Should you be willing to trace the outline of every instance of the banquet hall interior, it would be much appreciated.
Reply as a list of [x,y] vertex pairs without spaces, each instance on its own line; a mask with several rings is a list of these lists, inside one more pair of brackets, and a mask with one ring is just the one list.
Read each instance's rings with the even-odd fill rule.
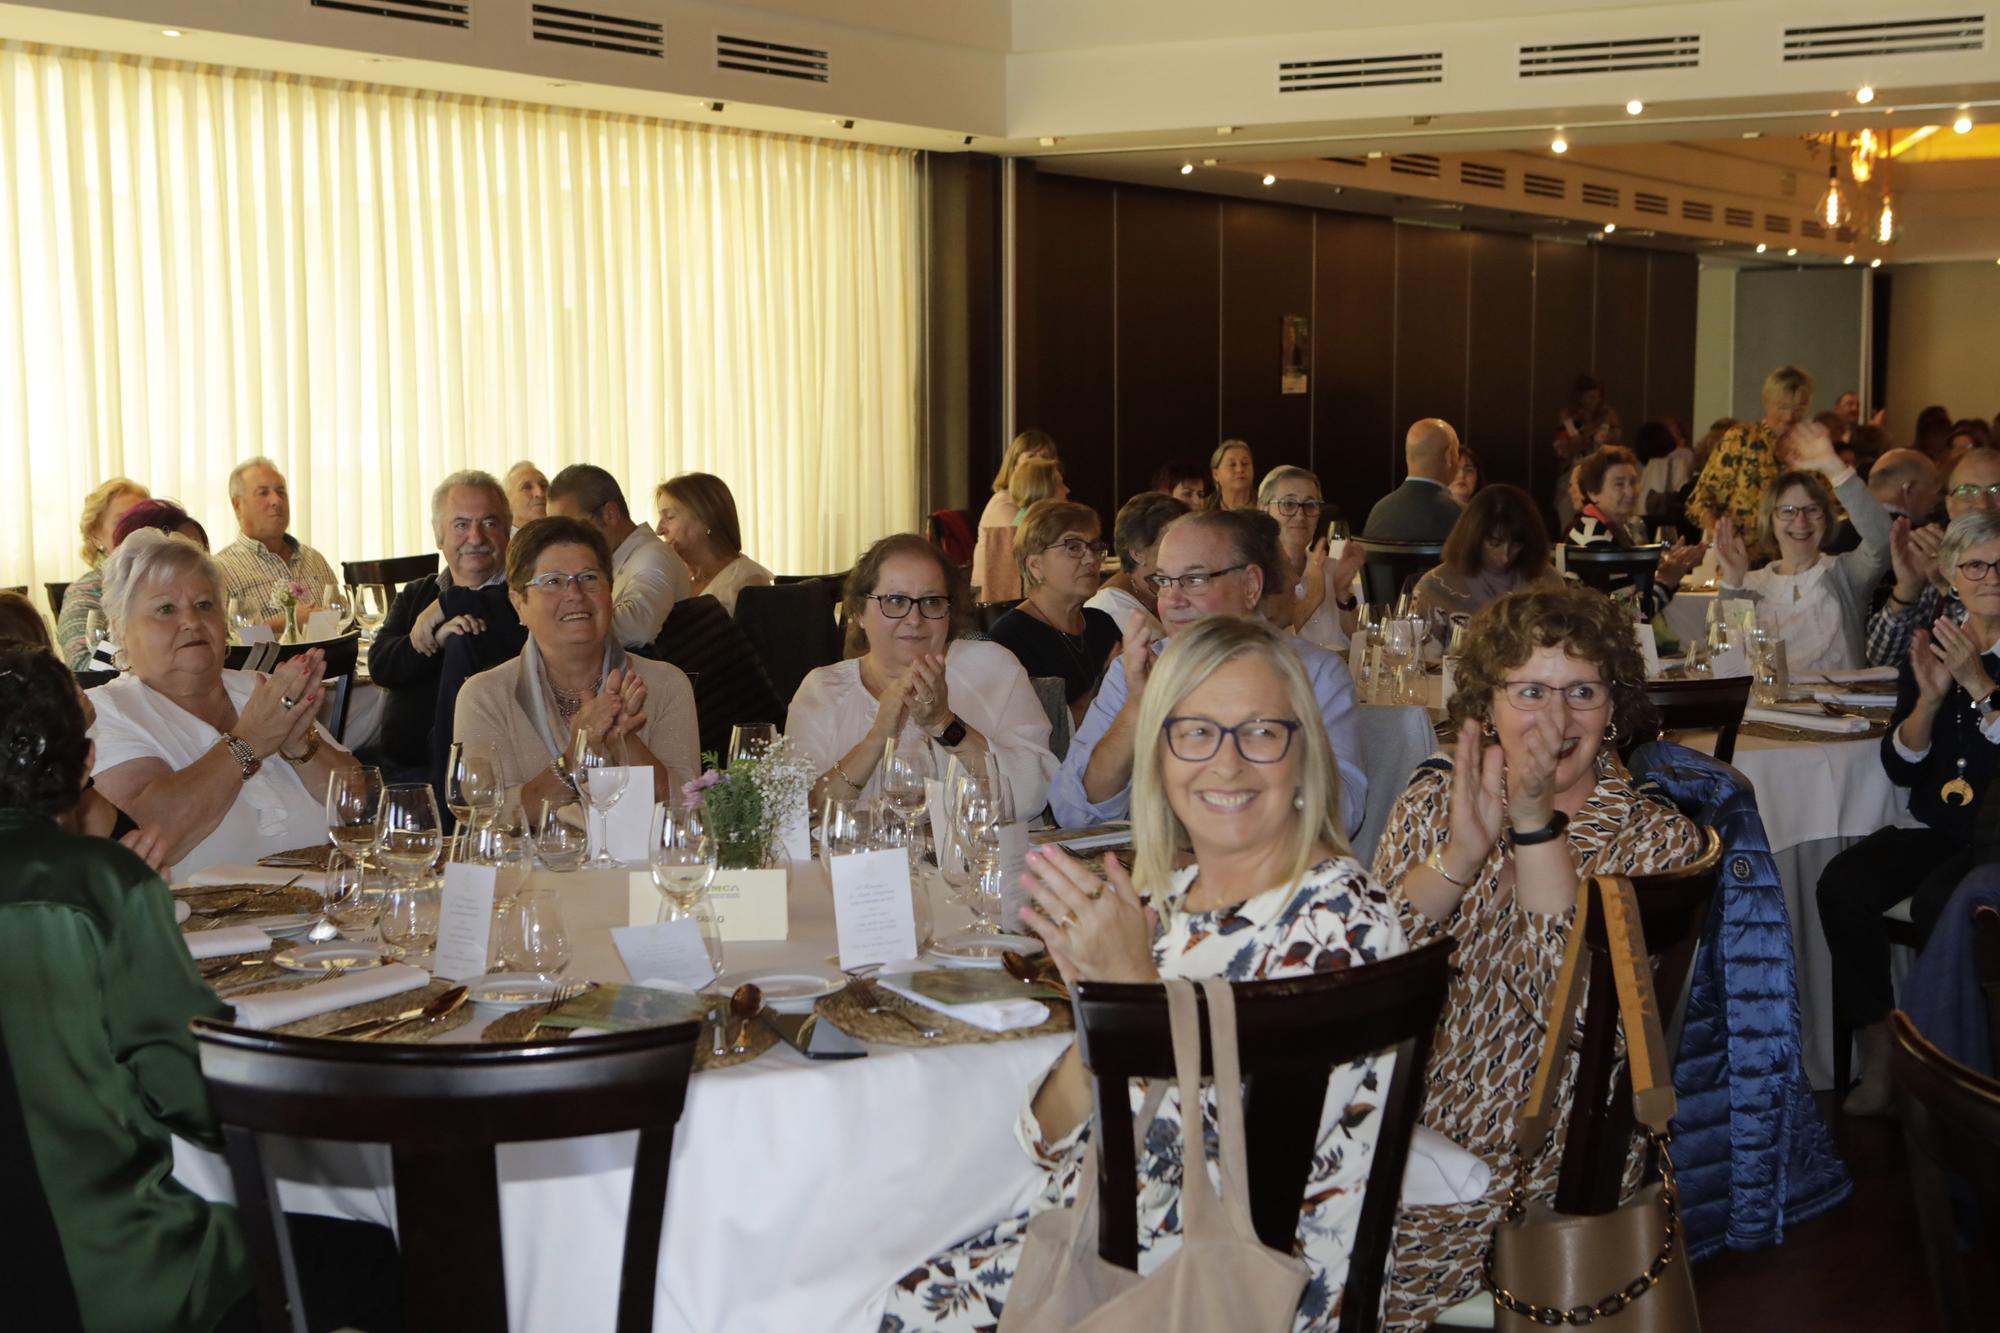
[[[0,4],[0,463],[18,500],[0,539],[0,1122],[26,1238],[1,1248],[23,1329],[1023,1330],[1073,1327],[1092,1309],[1184,1328],[1992,1329],[2000,1276],[2000,793],[2000,380],[2000,9],[1925,0],[1409,0],[1405,6],[1130,0],[50,0]],[[1185,1291],[1159,1265],[1215,1247]]]

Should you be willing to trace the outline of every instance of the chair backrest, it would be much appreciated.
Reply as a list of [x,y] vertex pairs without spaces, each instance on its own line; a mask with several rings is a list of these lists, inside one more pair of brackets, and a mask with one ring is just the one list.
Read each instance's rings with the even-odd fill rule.
[[1566,546],[1563,553],[1564,567],[1586,585],[1607,593],[1629,586],[1635,588],[1640,606],[1649,608],[1657,568],[1663,548],[1656,545],[1628,548],[1601,546],[1586,547]]
[[0,1272],[6,1272],[10,1326],[59,1333],[83,1333],[82,1320],[59,1233],[40,1176],[4,1037],[0,1037],[0,1179],[7,1181],[8,1260]]
[[1991,1327],[1990,1291],[1970,1291],[1960,1257],[1952,1183],[1954,1177],[1970,1186],[1988,1213],[2000,1199],[2000,1080],[1986,1078],[1949,1057],[1924,1038],[1906,1014],[1899,1010],[1891,1012],[1892,1042],[1891,1061],[1910,1174],[1930,1278],[1942,1328],[1955,1331]]
[[44,586],[52,616],[60,618],[62,606],[71,582],[45,582]]
[[1734,749],[1750,693],[1751,676],[1646,682],[1646,694],[1659,712],[1663,729],[1670,731],[1714,729],[1718,732],[1713,756],[1724,763],[1732,763]]
[[1051,723],[1049,750],[1059,761],[1064,758],[1074,735],[1074,721],[1067,699],[1067,682],[1059,677],[1030,677],[1030,684]]
[[86,691],[94,689],[118,679],[120,673],[115,670],[80,670],[73,673],[79,687]]
[[837,573],[820,575],[806,574],[781,574],[772,576],[777,585],[789,585],[813,582],[831,585],[837,598],[839,589],[843,587],[847,576],[847,570]]
[[414,556],[342,562],[344,579],[349,585],[380,584],[387,587],[392,596],[400,586],[437,572],[439,556],[434,552]]
[[0,591],[12,592],[25,597],[28,593],[28,589],[27,585],[9,585],[0,589]]
[[786,708],[809,671],[842,660],[841,633],[833,611],[841,596],[839,584],[810,580],[745,587],[738,592],[735,619],[765,668],[776,697]]
[[1441,563],[1443,543],[1417,543],[1359,539],[1365,553],[1362,574],[1366,600],[1372,604],[1394,604],[1407,583]]
[[[1362,1210],[1355,1232],[1340,1327],[1343,1333],[1376,1328],[1380,1293],[1410,1140],[1423,1099],[1423,1075],[1447,992],[1454,941],[1444,940],[1387,960],[1319,975],[1233,985],[1244,1087],[1251,1202],[1257,1233],[1266,1245],[1289,1253],[1293,1248],[1331,1071],[1367,1054],[1394,1052],[1393,1072],[1379,1102],[1382,1116]],[[1135,1269],[1137,1261],[1136,1158],[1128,1085],[1133,1078],[1173,1078],[1175,1067],[1165,993],[1160,985],[1083,982],[1075,990],[1080,1052],[1095,1084],[1100,1252],[1107,1261]],[[1210,1044],[1204,1020],[1203,1074],[1212,1073]]]
[[979,630],[983,634],[990,634],[995,625],[1006,615],[1020,605],[1021,599],[1017,598],[980,603],[974,609]]
[[284,644],[230,644],[225,651],[225,667],[235,670],[271,671],[277,665],[315,648],[325,653],[324,679],[333,684],[334,697],[327,730],[337,739],[342,739],[353,680],[359,661],[359,632],[350,632],[330,640]]
[[391,1150],[408,1328],[474,1328],[506,1333],[507,1319],[494,1145],[638,1130],[637,1153],[629,1200],[616,1326],[620,1333],[651,1330],[670,1155],[693,1061],[698,1022],[543,1044],[396,1045],[274,1035],[196,1019],[193,1028],[211,1106],[222,1130],[266,1329],[304,1330],[287,1229],[263,1152],[267,1138],[383,1143]]
[[1975,904],[1973,912],[1974,949],[1976,970],[1986,1006],[1994,1068],[2000,1071],[2000,912],[1987,903]]
[[726,756],[732,726],[747,722],[782,723],[785,713],[764,667],[745,632],[715,598],[706,594],[677,601],[646,655],[677,666],[690,677],[696,703],[700,749]]
[[[1558,1212],[1599,1215],[1616,1208],[1636,1122],[1632,1108],[1630,1074],[1616,1048],[1620,1017],[1601,901],[1593,898],[1588,925],[1588,988],[1583,1001],[1574,1098],[1567,1124],[1555,1205]],[[1682,1007],[1696,949],[1717,884],[1722,848],[1716,832],[1705,830],[1705,852],[1691,865],[1655,874],[1632,876],[1646,952],[1654,959],[1654,988],[1668,1052],[1677,1049]],[[1597,894],[1596,883],[1587,878],[1584,891]]]

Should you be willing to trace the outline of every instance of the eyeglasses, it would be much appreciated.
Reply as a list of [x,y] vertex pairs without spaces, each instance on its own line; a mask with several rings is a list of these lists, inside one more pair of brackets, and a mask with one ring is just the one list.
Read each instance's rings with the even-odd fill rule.
[[1968,499],[1983,495],[1989,498],[2000,499],[2000,482],[1983,485],[1964,483],[1952,486],[1949,491],[1950,496]]
[[1109,544],[1101,540],[1088,541],[1078,538],[1069,538],[1049,544],[1043,548],[1043,552],[1060,551],[1074,559],[1080,560],[1089,557],[1100,559],[1110,550]]
[[1564,697],[1572,711],[1591,712],[1608,706],[1611,699],[1611,688],[1602,681],[1580,681],[1561,686],[1535,681],[1505,681],[1502,686],[1514,708],[1526,712],[1540,711],[1558,694]]
[[1960,560],[1955,569],[1972,582],[1983,582],[1989,578],[1996,569],[2000,569],[2000,562],[1981,560]]
[[1164,592],[1178,585],[1186,592],[1197,592],[1204,588],[1212,581],[1225,575],[1249,568],[1247,562],[1211,571],[1172,576],[1157,572],[1148,576],[1147,580],[1157,592]]
[[894,620],[906,618],[913,605],[917,607],[925,620],[937,620],[945,618],[950,612],[950,597],[943,595],[932,595],[915,598],[902,594],[866,595],[866,599],[876,601],[881,612],[885,617]]
[[574,589],[589,595],[605,583],[604,574],[595,570],[586,570],[573,573],[550,572],[527,580],[525,587],[539,589],[551,595],[559,596],[567,589]]
[[1814,503],[1802,505],[1781,504],[1774,508],[1774,516],[1786,522],[1798,517],[1810,519],[1817,519],[1823,516],[1825,511],[1821,505]]
[[1176,758],[1186,762],[1206,762],[1219,753],[1224,737],[1232,738],[1241,759],[1248,762],[1262,764],[1276,763],[1284,758],[1301,723],[1295,720],[1272,718],[1254,718],[1233,726],[1226,726],[1208,718],[1184,716],[1167,718],[1163,726],[1169,750]]
[[1295,497],[1285,497],[1271,502],[1271,507],[1284,517],[1293,517],[1301,513],[1315,517],[1324,509],[1324,503],[1317,499],[1303,499]]

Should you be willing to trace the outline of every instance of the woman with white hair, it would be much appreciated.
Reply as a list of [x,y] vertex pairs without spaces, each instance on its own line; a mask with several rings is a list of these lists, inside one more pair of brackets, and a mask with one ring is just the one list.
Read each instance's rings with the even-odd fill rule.
[[[1352,856],[1340,811],[1338,770],[1302,660],[1281,632],[1257,620],[1217,615],[1182,633],[1152,669],[1137,725],[1133,812],[1137,864],[1129,874],[1112,858],[1105,881],[1053,846],[1029,852],[1033,907],[1023,909],[1067,981],[1138,982],[1223,975],[1232,981],[1267,980],[1365,964],[1403,952],[1406,942],[1387,893]],[[991,1327],[1009,1293],[1030,1216],[1075,1202],[1091,1108],[1090,1077],[1074,1043],[1032,1091],[1015,1130],[1022,1148],[1048,1177],[1029,1208],[906,1275],[891,1288],[883,1332]],[[1333,1070],[1297,1233],[1310,1276],[1294,1322],[1300,1331],[1337,1327],[1350,1252],[1379,1128],[1383,1061],[1372,1057]],[[1170,1089],[1138,1159],[1138,1271],[1151,1272],[1178,1246],[1181,1105]],[[1194,864],[1176,869],[1180,849],[1191,848]]]
[[219,862],[249,862],[271,852],[320,841],[324,836],[324,798],[330,773],[354,766],[355,758],[315,724],[324,689],[324,654],[316,648],[284,662],[270,676],[224,669],[227,635],[219,573],[212,558],[186,537],[145,530],[129,536],[107,561],[103,604],[127,674],[91,693],[96,713],[94,782],[110,801],[143,825],[166,833],[165,859],[181,878]]

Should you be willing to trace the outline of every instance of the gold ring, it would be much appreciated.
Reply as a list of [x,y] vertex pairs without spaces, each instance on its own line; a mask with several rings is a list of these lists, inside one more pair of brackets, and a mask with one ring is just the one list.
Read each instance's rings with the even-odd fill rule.
[[1078,919],[1074,913],[1067,913],[1057,924],[1066,931],[1076,923]]
[[1104,890],[1104,886],[1100,883],[1089,892],[1087,896],[1091,901],[1098,901],[1103,896]]

